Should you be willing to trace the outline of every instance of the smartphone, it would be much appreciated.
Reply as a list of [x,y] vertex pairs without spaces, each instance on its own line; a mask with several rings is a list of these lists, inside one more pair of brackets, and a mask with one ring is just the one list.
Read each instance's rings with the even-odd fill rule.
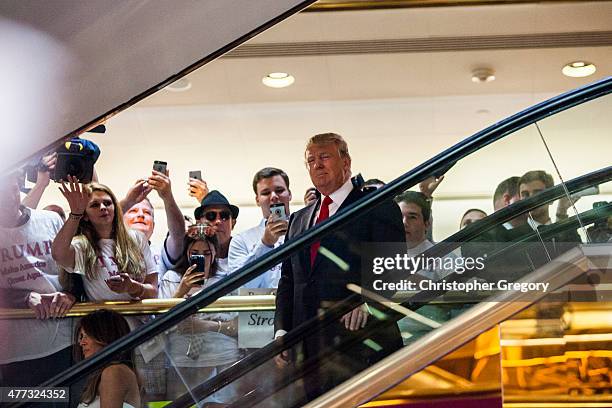
[[597,184],[596,186],[592,186],[579,191],[575,192],[569,195],[573,199],[575,199],[581,197],[592,195],[598,195],[599,193],[599,187]]
[[286,220],[287,216],[284,204],[282,203],[278,203],[270,205],[270,210],[271,214],[274,214],[276,218],[282,220]]
[[160,172],[164,174],[166,173],[167,166],[167,162],[163,161],[161,161],[155,160],[153,166],[153,170]]
[[[197,265],[195,269],[195,272],[205,272],[205,256],[203,255],[191,255],[189,259],[190,261],[190,265]],[[205,284],[203,279],[194,283],[197,285],[201,285]]]
[[189,175],[190,180],[191,178],[196,179],[202,181],[201,171],[199,170],[195,171],[191,171],[190,170]]

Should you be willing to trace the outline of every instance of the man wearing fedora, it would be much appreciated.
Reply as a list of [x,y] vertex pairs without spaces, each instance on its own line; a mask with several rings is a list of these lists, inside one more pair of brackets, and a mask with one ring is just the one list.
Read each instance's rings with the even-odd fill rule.
[[226,197],[217,190],[212,190],[203,198],[199,207],[195,209],[194,214],[195,219],[200,223],[207,223],[215,226],[217,230],[216,235],[219,245],[219,249],[217,255],[218,268],[223,271],[229,271],[228,260],[228,255],[230,243],[232,238],[231,234],[236,222],[240,210],[237,206],[230,204]]

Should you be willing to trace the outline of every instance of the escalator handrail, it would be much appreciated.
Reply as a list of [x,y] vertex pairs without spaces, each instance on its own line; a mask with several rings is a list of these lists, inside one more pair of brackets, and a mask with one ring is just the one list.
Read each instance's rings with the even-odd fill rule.
[[[351,310],[355,306],[351,302],[360,298],[357,294],[347,299],[347,301],[326,310],[315,319],[306,322],[283,336],[282,341],[272,342],[247,356],[214,377],[195,387],[169,405],[168,408],[188,407],[193,403],[192,396],[203,399],[244,375],[282,351],[299,343],[303,337],[338,319],[345,313]],[[490,216],[471,225],[471,232],[466,228],[453,235],[449,239],[435,245],[424,253],[426,257],[441,257],[452,251],[463,242],[456,241],[462,239],[469,240],[477,236],[473,231],[480,233],[486,232],[493,227],[509,220],[516,216],[532,210],[564,196],[566,190],[571,193],[608,181],[612,179],[612,166],[567,181],[565,185],[559,184],[527,199],[522,200],[495,213]],[[561,224],[561,228],[575,229],[580,223],[589,224],[591,220],[602,213],[608,207],[601,209],[589,210],[547,227],[541,234],[544,239],[550,234],[555,234],[559,232],[556,224]],[[447,292],[446,290],[432,291],[414,293],[410,298],[402,302],[402,306],[414,310]],[[531,230],[524,236],[516,238],[519,242],[524,242],[537,235],[537,231]],[[460,276],[464,278],[470,278],[469,272]],[[490,259],[498,254],[491,254]],[[452,275],[445,278],[452,278]]]
[[461,245],[474,239],[489,231],[497,226],[509,221],[518,216],[526,213],[546,204],[549,204],[561,198],[566,196],[566,190],[571,194],[592,186],[603,184],[612,180],[612,166],[608,166],[549,188],[527,199],[520,200],[508,206],[497,211],[482,219],[475,222],[440,242],[433,247],[425,251],[423,255],[433,257],[446,255]]
[[223,296],[238,288],[307,245],[321,239],[335,229],[347,224],[361,213],[393,197],[416,184],[435,172],[504,137],[541,119],[612,92],[612,76],[552,98],[520,112],[485,129],[449,148],[355,203],[344,211],[340,212],[294,239],[286,242],[263,257],[245,266],[188,300],[176,306],[169,312],[108,346],[92,357],[79,363],[42,384],[44,386],[60,386],[71,383],[110,362],[117,353],[134,348],[171,328],[178,322]]

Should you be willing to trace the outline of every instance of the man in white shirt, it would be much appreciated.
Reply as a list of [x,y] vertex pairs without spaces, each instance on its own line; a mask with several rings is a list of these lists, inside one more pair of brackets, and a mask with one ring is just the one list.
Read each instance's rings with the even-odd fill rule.
[[28,307],[34,311],[37,319],[0,319],[0,382],[5,386],[35,386],[71,366],[71,321],[67,319],[56,319],[64,316],[75,302],[75,297],[63,289],[59,281],[57,265],[52,258],[51,251],[52,242],[63,223],[59,216],[54,212],[30,209],[20,204],[18,179],[20,175],[16,172],[0,179],[0,307],[21,308]]
[[[413,191],[407,191],[394,198],[400,208],[406,237],[408,255],[412,257],[418,256],[435,245],[427,238],[427,233],[430,226],[430,222],[431,208],[426,196],[422,193]],[[453,272],[451,269],[439,268],[426,268],[417,272],[419,274],[435,281]],[[450,253],[444,256],[443,261],[447,258],[458,258],[455,254]],[[443,262],[438,263],[443,265]]]
[[[232,239],[229,250],[229,269],[234,271],[262,256],[283,243],[288,224],[287,220],[277,218],[270,210],[270,205],[281,203],[285,209],[285,214],[289,215],[289,203],[292,197],[289,187],[289,178],[283,170],[271,167],[267,167],[258,171],[255,175],[252,182],[256,203],[261,209],[263,218],[258,225],[239,234]],[[280,263],[243,286],[247,288],[277,288],[280,277],[281,264]]]

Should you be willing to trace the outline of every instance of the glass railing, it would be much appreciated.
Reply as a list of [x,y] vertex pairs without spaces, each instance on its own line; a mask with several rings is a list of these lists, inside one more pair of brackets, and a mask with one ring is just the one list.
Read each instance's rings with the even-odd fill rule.
[[[233,401],[233,406],[299,406],[312,399],[304,391],[303,383],[317,382],[324,376],[348,379],[362,370],[355,362],[355,344],[376,348],[381,345],[376,339],[377,334],[397,325],[405,346],[412,344],[450,320],[471,309],[473,305],[505,292],[526,291],[533,296],[521,300],[534,302],[540,299],[544,292],[552,292],[559,288],[536,289],[542,282],[527,285],[522,279],[545,264],[554,266],[556,258],[582,242],[576,233],[578,228],[595,226],[612,216],[612,204],[608,203],[553,224],[534,229],[530,227],[516,230],[509,238],[495,235],[493,240],[483,232],[470,241],[465,240],[456,246],[456,238],[473,235],[476,229],[499,234],[500,221],[494,222],[486,218],[472,225],[472,231],[464,230],[426,251],[424,258],[461,259],[484,257],[485,268],[450,273],[439,279],[414,279],[416,290],[397,291],[389,296],[395,302],[385,302],[374,289],[368,294],[363,287],[361,293],[365,298],[375,324],[368,330],[362,330],[359,335],[327,348],[319,346],[317,355],[293,363],[291,367],[280,370],[281,378],[277,378],[279,371],[271,357],[278,348],[271,345],[236,364],[219,376],[191,389],[190,393],[175,401],[171,406],[186,406],[219,390],[239,384],[251,384],[251,388],[244,392],[244,397]],[[285,343],[293,353],[300,354],[299,345],[310,337],[322,337],[351,306],[350,302],[330,309],[315,322],[310,323],[311,328],[296,336],[287,335]],[[564,194],[564,186],[557,186],[540,195],[525,200],[500,214],[502,218],[516,219],[516,207],[526,214],[531,208],[538,208]],[[612,168],[606,168],[566,183],[571,193],[594,185],[610,187]],[[445,281],[450,285],[431,288],[432,283],[439,283]],[[386,280],[400,283],[405,280],[401,277]],[[323,366],[336,371],[320,373]],[[602,184],[591,184],[597,179]],[[459,248],[461,256],[455,256]]]
[[[514,266],[511,277],[502,276],[511,284],[579,243],[594,241],[594,231],[604,236],[602,221],[608,216],[609,206],[599,201],[610,201],[609,162],[590,161],[578,170],[578,174],[593,173],[563,184],[574,175],[556,157],[550,139],[562,143],[546,133],[556,117],[579,108],[582,113],[571,117],[571,123],[583,123],[589,132],[610,129],[604,107],[610,105],[611,78],[560,96],[522,112],[479,133],[438,155],[375,192],[370,193],[325,221],[196,295],[63,373],[44,383],[50,386],[68,386],[108,363],[121,351],[153,347],[163,354],[166,371],[173,371],[174,388],[164,396],[175,401],[172,406],[187,406],[205,399],[242,406],[297,406],[313,399],[396,351],[438,328],[446,321],[460,315],[488,295],[485,283],[498,279],[509,262]],[[438,264],[409,268],[391,265],[393,261],[379,263],[379,259],[391,259],[406,253],[404,231],[396,231],[401,214],[391,199],[430,176],[448,168],[448,163],[456,163],[446,174],[439,190],[450,195],[456,183],[472,183],[475,191],[491,192],[500,180],[532,170],[541,170],[554,176],[558,188],[532,188],[522,200],[475,223],[459,233],[436,231],[435,213],[445,211],[443,202],[433,204],[433,221],[436,238],[449,237],[429,251],[439,251]],[[277,298],[277,314],[283,313],[278,306],[302,305],[305,310],[287,334],[256,351],[239,348],[225,360],[206,361],[215,350],[206,348],[213,344],[200,331],[233,334],[234,328],[226,324],[230,319],[196,314],[199,309],[230,293],[279,262],[304,256],[314,241],[322,242],[316,261],[325,264],[326,276],[292,283],[284,301]],[[365,327],[356,331],[345,330],[345,315],[350,312],[354,319],[368,317]],[[485,290],[475,290],[456,303],[435,303],[456,292],[465,292],[468,284]],[[573,204],[571,194],[592,186],[599,186],[599,197],[584,197]],[[586,151],[577,138],[569,138],[563,147],[582,155]],[[314,298],[290,299],[305,294],[293,290],[300,285],[313,285]],[[524,154],[505,158],[510,146],[524,146]],[[508,243],[528,245],[520,250],[526,257],[519,257]],[[557,222],[550,207],[559,209],[559,203],[565,211]],[[414,250],[409,258],[423,260],[428,257]],[[454,286],[435,285],[445,279],[458,284]],[[364,236],[364,231],[381,231],[379,236]],[[359,236],[366,245],[351,245]],[[363,311],[357,318],[356,307]],[[459,215],[465,209],[453,209]],[[467,258],[473,259],[468,269]],[[506,229],[504,223],[515,227]]]

